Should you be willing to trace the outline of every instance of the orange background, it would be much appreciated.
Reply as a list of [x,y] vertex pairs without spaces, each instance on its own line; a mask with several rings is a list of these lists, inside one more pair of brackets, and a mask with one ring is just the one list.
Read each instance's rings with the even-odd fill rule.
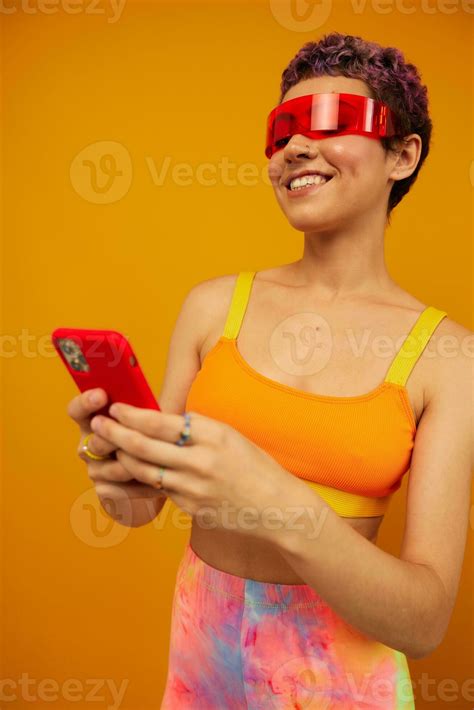
[[[128,682],[121,707],[136,710],[159,707],[166,677],[171,607],[176,569],[189,533],[189,518],[168,501],[159,519],[142,528],[130,529],[110,521],[99,504],[83,463],[77,456],[78,434],[65,409],[77,390],[50,345],[50,331],[59,326],[117,329],[128,336],[154,391],[159,394],[170,334],[185,294],[197,282],[227,273],[264,269],[301,257],[303,235],[291,228],[278,207],[266,175],[264,149],[265,118],[278,99],[281,72],[303,43],[335,30],[399,47],[419,68],[429,89],[434,131],[431,152],[413,189],[395,210],[386,238],[387,266],[397,281],[422,301],[447,311],[451,318],[473,329],[472,220],[472,16],[458,3],[414,2],[390,3],[334,3],[324,24],[298,32],[289,2],[141,3],[128,0],[115,22],[108,2],[84,3],[74,15],[60,1],[40,4],[3,2],[0,18],[2,46],[3,208],[3,279],[2,370],[4,418],[3,498],[3,647],[1,677],[13,681],[3,692],[16,695],[15,708],[32,708],[17,683],[23,673],[36,680],[30,691],[41,697],[41,680],[57,681],[55,702],[52,682],[34,707],[70,708],[64,689],[67,679],[76,679],[75,708],[91,707],[92,679],[104,679],[95,691],[95,709],[113,704],[106,683]],[[472,677],[473,521],[471,517],[460,592],[446,639],[430,657],[409,662],[418,708],[472,708]],[[380,546],[398,556],[405,510],[406,477],[380,531]],[[422,674],[427,674],[432,702],[421,688]],[[178,163],[187,163],[190,180],[183,171],[172,174]],[[233,165],[227,176],[219,164],[226,159]],[[159,175],[163,163],[170,166],[160,185]]]

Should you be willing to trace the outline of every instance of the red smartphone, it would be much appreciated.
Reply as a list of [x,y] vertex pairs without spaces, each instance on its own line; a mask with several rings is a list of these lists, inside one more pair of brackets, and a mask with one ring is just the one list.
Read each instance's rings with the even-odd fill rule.
[[128,341],[121,333],[112,330],[92,329],[58,328],[52,332],[52,342],[64,364],[81,392],[98,387],[106,391],[108,399],[107,404],[95,412],[96,415],[102,414],[109,417],[108,410],[113,402],[123,402],[134,406],[162,411],[141,369],[137,359]]

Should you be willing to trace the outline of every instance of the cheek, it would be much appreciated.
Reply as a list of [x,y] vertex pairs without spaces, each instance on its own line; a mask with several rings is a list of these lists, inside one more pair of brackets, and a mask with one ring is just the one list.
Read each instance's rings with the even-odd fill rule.
[[[381,158],[381,147],[374,140],[362,136],[353,135],[349,136],[342,136],[339,138],[329,139],[324,147],[323,157],[340,172],[341,176],[351,178],[364,179],[374,172],[374,170]],[[366,169],[370,166],[370,170]]]
[[328,164],[332,165],[342,177],[347,176],[357,176],[359,169],[365,162],[364,158],[356,148],[349,143],[343,141],[339,142],[332,140],[330,145],[325,146],[324,157]]
[[273,155],[269,161],[267,167],[269,180],[274,187],[278,187],[283,173],[284,167],[284,162],[282,156],[282,151],[277,151],[279,152],[273,154]]

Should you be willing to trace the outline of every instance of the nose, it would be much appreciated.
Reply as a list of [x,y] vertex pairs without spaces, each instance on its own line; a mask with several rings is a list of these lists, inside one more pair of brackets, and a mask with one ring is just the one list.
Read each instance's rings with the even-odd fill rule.
[[287,162],[297,159],[313,157],[311,154],[313,150],[310,144],[312,142],[302,134],[293,134],[283,149],[284,157]]

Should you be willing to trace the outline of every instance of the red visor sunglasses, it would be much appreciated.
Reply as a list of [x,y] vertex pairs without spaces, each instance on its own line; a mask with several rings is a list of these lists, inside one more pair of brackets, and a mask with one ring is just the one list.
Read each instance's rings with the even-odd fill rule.
[[265,154],[270,159],[274,153],[284,147],[293,134],[299,134],[318,139],[349,134],[356,134],[374,138],[389,137],[399,134],[400,127],[397,116],[386,104],[366,96],[343,93],[318,93],[301,96],[284,102],[273,109],[268,115]]

